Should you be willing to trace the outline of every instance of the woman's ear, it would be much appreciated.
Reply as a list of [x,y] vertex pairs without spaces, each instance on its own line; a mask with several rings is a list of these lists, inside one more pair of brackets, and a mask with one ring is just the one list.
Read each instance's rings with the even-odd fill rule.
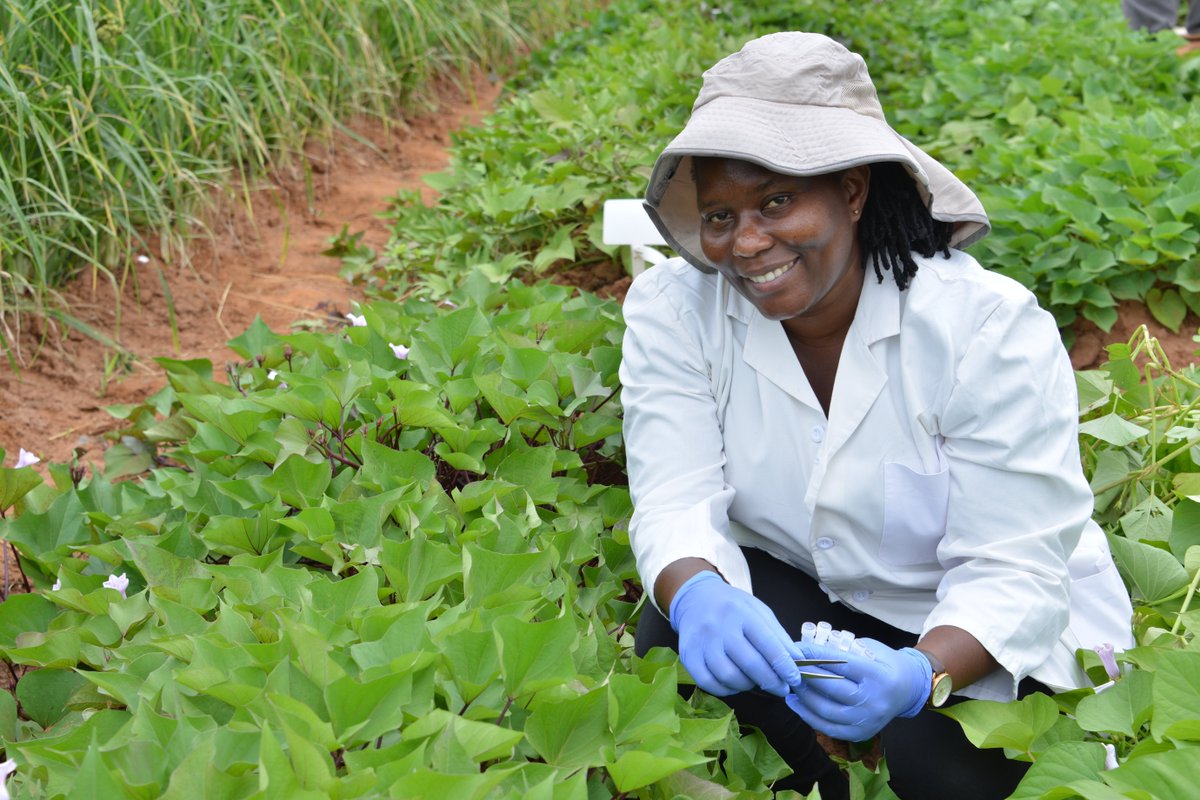
[[847,202],[852,216],[856,221],[860,219],[869,192],[870,178],[870,167],[866,165],[861,165],[844,170],[841,177],[841,183],[846,195]]

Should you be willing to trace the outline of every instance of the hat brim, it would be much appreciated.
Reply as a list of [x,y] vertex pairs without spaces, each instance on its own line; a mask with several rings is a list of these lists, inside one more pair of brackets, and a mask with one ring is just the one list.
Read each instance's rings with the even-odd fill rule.
[[646,209],[668,243],[693,265],[707,272],[715,268],[703,257],[699,237],[700,220],[691,157],[722,157],[749,161],[781,174],[802,175],[826,174],[866,164],[888,161],[902,163],[913,178],[921,196],[935,219],[955,224],[950,245],[961,248],[983,237],[990,230],[986,213],[974,193],[939,162],[895,132],[886,122],[844,108],[794,105],[743,97],[717,97],[694,111],[687,124],[656,160],[646,195]]

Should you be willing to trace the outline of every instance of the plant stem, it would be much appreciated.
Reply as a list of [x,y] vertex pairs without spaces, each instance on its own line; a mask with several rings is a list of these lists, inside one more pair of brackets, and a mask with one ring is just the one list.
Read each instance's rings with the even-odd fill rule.
[[1189,442],[1173,450],[1136,473],[1126,475],[1092,490],[1094,495],[1098,496],[1129,481],[1136,481],[1147,476],[1159,467],[1195,445]]
[[496,725],[500,725],[503,721],[505,717],[515,700],[515,696],[509,696],[506,703],[498,717],[495,723]]
[[1200,586],[1200,569],[1193,578],[1188,590],[1181,608],[1177,615],[1170,632],[1173,635],[1177,635],[1184,615],[1188,610],[1191,601]]

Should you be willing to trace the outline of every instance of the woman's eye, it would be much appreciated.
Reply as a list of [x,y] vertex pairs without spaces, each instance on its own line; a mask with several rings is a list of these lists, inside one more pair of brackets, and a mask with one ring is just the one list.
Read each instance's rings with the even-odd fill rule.
[[729,220],[730,216],[729,212],[721,211],[717,211],[702,215],[703,222],[707,224],[721,224]]
[[765,208],[776,208],[784,206],[790,199],[790,195],[777,195],[768,199],[764,205]]

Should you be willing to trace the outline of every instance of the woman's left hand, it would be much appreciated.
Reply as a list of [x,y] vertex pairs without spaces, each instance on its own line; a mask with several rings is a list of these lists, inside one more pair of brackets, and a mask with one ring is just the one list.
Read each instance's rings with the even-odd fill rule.
[[870,739],[896,717],[912,717],[921,711],[930,694],[932,671],[929,661],[913,647],[896,650],[872,639],[860,639],[856,642],[871,652],[869,657],[857,647],[849,651],[804,642],[800,644],[807,658],[845,660],[844,664],[833,664],[820,667],[826,671],[843,676],[844,680],[804,680],[796,691],[786,697],[787,705],[812,728],[834,738],[850,741],[864,741]]

